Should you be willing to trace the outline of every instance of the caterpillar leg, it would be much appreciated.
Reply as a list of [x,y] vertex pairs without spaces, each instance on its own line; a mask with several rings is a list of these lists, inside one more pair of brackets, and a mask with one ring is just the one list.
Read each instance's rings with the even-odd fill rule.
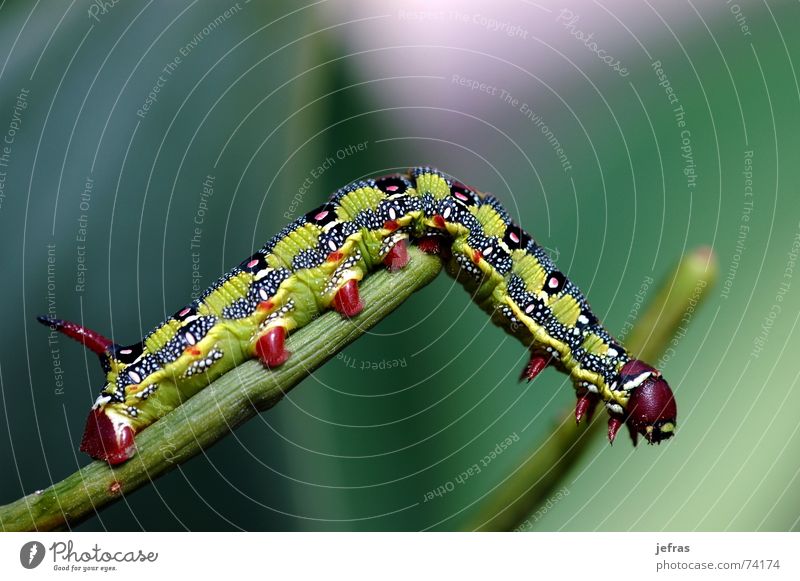
[[608,430],[607,434],[610,443],[613,444],[614,441],[619,430],[624,423],[623,419],[615,415],[611,415],[608,421]]
[[409,263],[409,258],[407,246],[407,242],[404,238],[398,241],[386,255],[383,260],[389,271],[396,271],[405,267]]
[[110,465],[117,465],[129,459],[135,454],[134,431],[130,426],[120,422],[116,422],[101,408],[93,408],[89,414],[80,446],[80,450],[95,459],[107,461]]
[[417,244],[419,249],[427,254],[440,255],[442,254],[442,239],[438,236],[424,236],[418,240]]
[[533,353],[530,358],[529,362],[523,370],[519,381],[527,380],[529,382],[533,380],[550,362],[553,356],[549,355],[544,355],[537,353]]
[[598,394],[590,392],[586,392],[585,394],[579,395],[576,404],[575,413],[576,423],[580,424],[581,420],[586,416],[587,422],[590,422],[593,416],[597,405],[600,399]]
[[335,310],[346,317],[352,317],[360,313],[363,308],[363,304],[359,296],[358,281],[354,279],[350,279],[338,290],[334,296],[332,305]]
[[277,367],[283,364],[288,358],[290,354],[285,348],[286,327],[280,326],[275,326],[270,328],[264,333],[256,339],[255,348],[256,354],[260,360],[266,367],[271,368]]

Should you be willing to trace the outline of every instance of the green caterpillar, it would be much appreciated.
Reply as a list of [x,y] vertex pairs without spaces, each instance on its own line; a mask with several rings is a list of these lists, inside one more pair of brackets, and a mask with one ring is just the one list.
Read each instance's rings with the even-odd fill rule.
[[612,442],[622,424],[626,423],[635,442],[640,433],[652,444],[673,436],[677,411],[672,391],[656,369],[629,356],[602,326],[578,288],[560,272],[540,246],[514,222],[494,196],[483,194],[427,166],[407,172],[353,183],[337,191],[326,204],[293,221],[264,246],[136,344],[123,347],[89,329],[67,321],[42,317],[38,320],[79,341],[99,355],[107,380],[89,415],[80,450],[116,465],[135,454],[134,436],[215,379],[246,359],[258,357],[268,369],[281,365],[289,355],[284,346],[286,335],[308,323],[322,311],[332,308],[349,318],[362,310],[357,283],[382,264],[394,271],[408,263],[407,243],[417,243],[424,251],[441,254],[449,272],[467,287],[476,302],[501,326],[531,350],[531,358],[522,375],[530,381],[549,364],[569,374],[577,391],[576,418],[589,417],[601,399],[610,413],[608,435]]

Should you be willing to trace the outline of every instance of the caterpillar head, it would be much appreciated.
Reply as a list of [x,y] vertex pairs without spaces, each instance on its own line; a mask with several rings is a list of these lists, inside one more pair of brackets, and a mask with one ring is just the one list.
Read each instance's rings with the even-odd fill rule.
[[658,370],[640,360],[632,359],[623,366],[620,372],[620,384],[629,394],[625,420],[635,444],[638,433],[642,435],[649,444],[659,443],[673,436],[676,424],[677,410],[673,392]]

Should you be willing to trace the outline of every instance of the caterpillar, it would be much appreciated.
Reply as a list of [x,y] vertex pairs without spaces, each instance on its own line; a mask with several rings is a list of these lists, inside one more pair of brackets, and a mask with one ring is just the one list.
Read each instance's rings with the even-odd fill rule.
[[56,318],[38,317],[39,321],[78,341],[98,355],[107,380],[90,411],[79,449],[96,459],[119,465],[135,454],[134,436],[212,381],[246,359],[258,358],[268,370],[282,365],[290,355],[285,346],[286,336],[330,308],[346,317],[354,317],[363,308],[358,289],[359,282],[376,268],[401,269],[409,262],[408,244],[415,243],[424,251],[441,255],[448,272],[464,285],[492,321],[520,340],[531,352],[520,379],[530,381],[549,365],[571,376],[577,398],[575,414],[578,423],[604,401],[608,414],[608,439],[613,442],[621,425],[626,424],[635,446],[639,433],[652,445],[674,435],[677,411],[673,392],[658,370],[630,356],[602,325],[577,286],[559,270],[541,246],[512,220],[495,196],[478,191],[431,167],[417,167],[407,172],[354,182],[338,190],[326,203],[291,222],[257,251],[134,345],[122,346],[83,326]]

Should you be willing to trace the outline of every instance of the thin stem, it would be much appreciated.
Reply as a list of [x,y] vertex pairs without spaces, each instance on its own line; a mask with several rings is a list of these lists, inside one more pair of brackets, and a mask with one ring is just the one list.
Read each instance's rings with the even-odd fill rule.
[[98,461],[92,462],[53,486],[0,507],[0,528],[6,531],[36,530],[41,531],[71,526],[91,516],[97,511],[172,469],[211,446],[254,415],[273,406],[290,390],[316,369],[398,307],[412,294],[432,281],[441,270],[441,260],[411,247],[409,251],[411,261],[400,272],[379,271],[368,278],[360,288],[365,310],[352,319],[344,319],[336,313],[328,312],[295,333],[288,339],[288,348],[293,354],[283,366],[268,373],[257,360],[249,360],[217,380],[136,436],[137,453],[131,460],[115,468]]

